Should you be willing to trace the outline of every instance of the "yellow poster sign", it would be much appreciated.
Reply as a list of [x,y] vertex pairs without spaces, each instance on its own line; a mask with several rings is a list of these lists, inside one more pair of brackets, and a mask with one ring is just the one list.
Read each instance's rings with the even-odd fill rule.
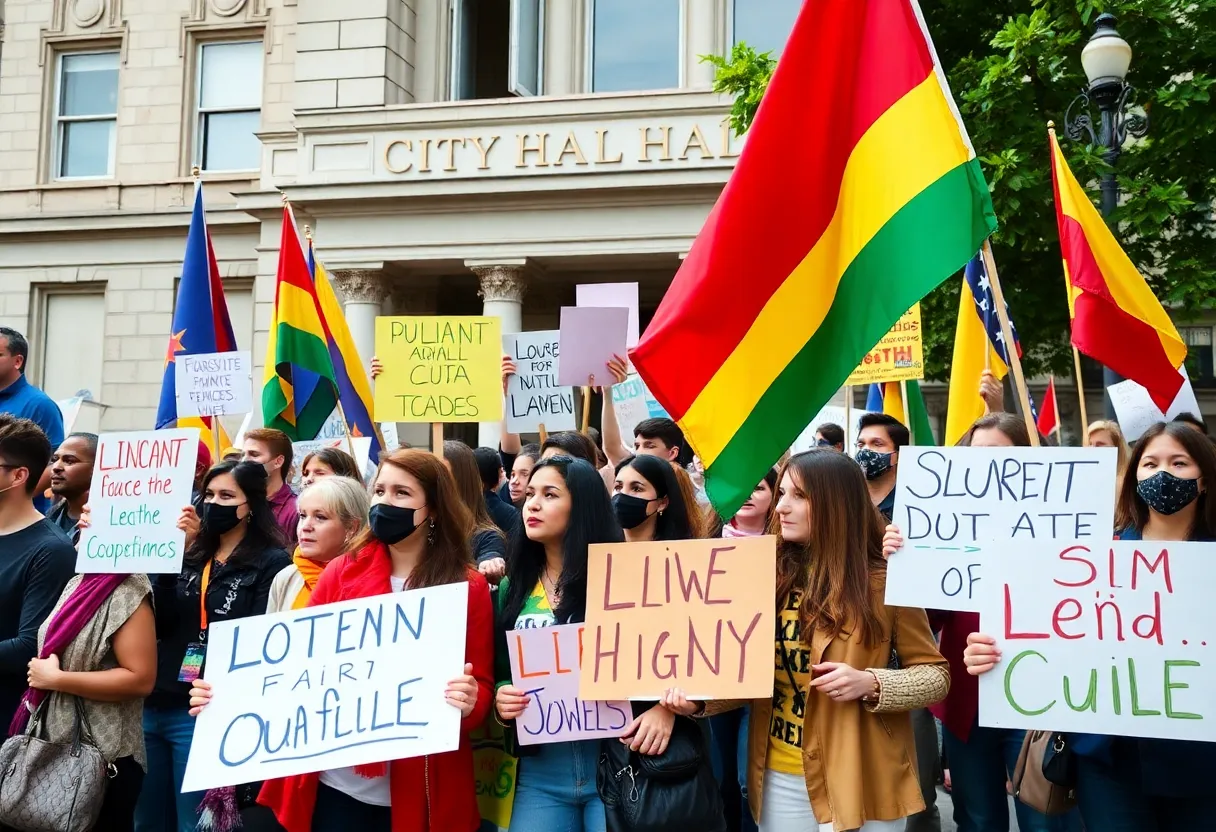
[[374,408],[376,421],[401,422],[498,422],[503,417],[503,397],[501,377],[502,340],[500,319],[496,317],[419,316],[415,317],[377,317],[375,327],[375,350],[384,370],[376,380]]
[[924,360],[920,308],[917,303],[904,314],[881,340],[866,354],[861,363],[846,381],[845,385],[863,385],[919,379],[924,378]]
[[508,829],[512,815],[518,764],[518,759],[505,751],[504,731],[491,717],[482,727],[473,730],[470,735],[473,751],[477,801],[482,819],[501,829]]

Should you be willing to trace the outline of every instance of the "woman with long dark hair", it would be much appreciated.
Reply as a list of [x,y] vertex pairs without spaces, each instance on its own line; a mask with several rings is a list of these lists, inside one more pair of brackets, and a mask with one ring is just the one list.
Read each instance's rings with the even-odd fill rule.
[[156,684],[145,702],[143,722],[148,768],[136,810],[135,825],[140,832],[194,832],[202,792],[182,793],[182,782],[193,734],[193,720],[188,713],[190,684],[197,679],[204,654],[208,624],[264,614],[274,576],[291,563],[267,496],[268,476],[264,467],[252,462],[222,462],[209,469],[203,480],[199,531],[186,550],[181,574],[155,576],[152,583],[158,644]]
[[[886,565],[882,555],[882,526],[857,463],[833,450],[814,449],[789,458],[779,478],[777,595],[779,630],[775,644],[774,696],[751,701],[748,797],[761,832],[820,832],[824,830],[874,832],[903,830],[906,817],[925,808],[916,772],[912,727],[908,712],[944,698],[950,684],[947,666],[936,647],[924,610],[890,607],[885,602]],[[678,689],[663,700],[679,712],[712,714],[744,703],[738,702],[689,703]]]
[[616,466],[614,487],[611,501],[613,510],[628,542],[689,539],[697,536],[692,526],[697,510],[695,503],[690,506],[673,465],[664,458],[644,455],[627,458]]
[[487,508],[480,475],[473,449],[460,440],[444,440],[442,453],[444,462],[452,473],[459,496],[472,517],[473,529],[470,538],[470,544],[474,561],[477,565],[486,564],[494,568],[481,570],[489,579],[496,580],[505,572],[506,536],[493,521]]
[[[1075,758],[1075,790],[1081,817],[1087,829],[1103,832],[1163,832],[1210,828],[1216,815],[1216,793],[1211,784],[1211,773],[1216,767],[1216,743],[1079,734],[1066,735],[1066,743]],[[1183,423],[1157,423],[1146,432],[1132,450],[1119,492],[1116,516],[1128,517],[1128,525],[1116,531],[1116,539],[1125,540],[1213,542],[1216,538],[1216,501],[1208,496],[1208,489],[1216,480],[1216,451],[1209,439]],[[963,656],[969,673],[976,677],[992,670],[1001,659],[1001,649],[993,636],[972,632]]]

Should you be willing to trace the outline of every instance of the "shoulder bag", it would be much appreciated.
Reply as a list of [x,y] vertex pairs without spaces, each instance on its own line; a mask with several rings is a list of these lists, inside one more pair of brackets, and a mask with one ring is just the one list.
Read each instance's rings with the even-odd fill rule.
[[75,719],[71,742],[54,744],[45,738],[45,721],[47,704],[53,696],[47,696],[32,716],[26,731],[5,741],[0,748],[0,825],[24,832],[88,832],[95,824],[103,803],[110,767],[91,738],[82,700],[74,695]]
[[597,771],[597,789],[604,804],[608,832],[665,832],[677,828],[707,832],[726,832],[723,802],[706,753],[704,736],[699,725],[689,718],[677,716],[668,745],[663,754],[655,756],[640,755],[616,738],[601,741],[601,754]]
[[1029,730],[1026,734],[1014,771],[1012,780],[1014,797],[1026,805],[1046,815],[1057,815],[1066,813],[1077,805],[1075,783],[1072,772],[1072,752],[1064,735],[1056,732]]

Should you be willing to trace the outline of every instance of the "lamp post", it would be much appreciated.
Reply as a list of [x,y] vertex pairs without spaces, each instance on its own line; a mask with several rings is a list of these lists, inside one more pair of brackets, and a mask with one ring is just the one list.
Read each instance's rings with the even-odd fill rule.
[[[1069,106],[1065,116],[1065,132],[1072,140],[1086,140],[1104,148],[1103,158],[1110,167],[1100,178],[1102,215],[1109,217],[1118,205],[1119,192],[1115,169],[1124,143],[1128,136],[1141,137],[1147,134],[1148,124],[1146,116],[1128,112],[1128,102],[1135,89],[1125,81],[1132,57],[1132,48],[1115,30],[1116,18],[1106,12],[1096,19],[1094,32],[1082,50],[1081,62],[1089,83]],[[1103,367],[1104,389],[1121,380],[1120,376],[1108,367]],[[1116,416],[1108,393],[1104,395],[1106,417],[1111,420]],[[1097,105],[1100,116],[1097,131],[1090,115],[1090,103]]]

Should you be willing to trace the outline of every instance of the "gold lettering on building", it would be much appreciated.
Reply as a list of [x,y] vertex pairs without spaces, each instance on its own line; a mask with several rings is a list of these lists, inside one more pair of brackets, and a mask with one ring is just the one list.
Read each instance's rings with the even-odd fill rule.
[[406,139],[399,139],[391,141],[385,148],[384,155],[384,163],[385,167],[390,173],[399,174],[409,171],[412,167],[412,161],[406,160],[404,166],[395,166],[392,160],[393,150],[398,146],[402,147],[407,154],[412,152],[412,144],[410,140]]
[[463,148],[466,140],[457,136],[456,138],[447,138],[436,140],[435,145],[436,150],[439,151],[444,142],[448,144],[446,163],[443,170],[447,172],[453,172],[457,170],[455,163],[455,150],[458,143]]
[[638,160],[642,162],[655,161],[650,158],[650,148],[655,147],[661,148],[661,155],[658,161],[671,161],[670,150],[669,150],[671,126],[661,126],[657,128],[662,136],[658,139],[650,139],[651,128],[647,126],[639,127],[641,145]]
[[563,160],[566,155],[574,155],[576,165],[587,165],[588,163],[581,149],[574,131],[571,129],[556,159],[553,163],[555,167],[563,165]]
[[709,147],[705,138],[700,129],[699,125],[694,125],[692,132],[687,141],[681,154],[678,159],[682,161],[689,159],[689,150],[695,147],[699,150],[702,159],[713,159],[715,157]]
[[431,172],[429,156],[430,154],[430,147],[433,141],[432,139],[419,139],[420,157],[420,164],[418,170],[423,173],[427,173]]
[[479,170],[489,170],[488,159],[488,155],[500,137],[496,135],[490,137],[488,144],[483,147],[479,137],[470,137],[466,140],[474,145],[480,156]]
[[729,120],[723,119],[721,126],[721,141],[723,150],[720,155],[722,159],[731,158],[735,158],[740,154],[732,149],[732,133]]
[[[523,133],[517,136],[518,153],[515,168],[527,167],[527,154],[532,153],[539,154],[535,167],[547,167],[549,164],[547,160],[547,139],[549,134],[545,132],[540,132],[535,134]],[[536,145],[529,145],[528,140],[534,134],[537,138]]]
[[617,164],[622,162],[623,156],[623,152],[618,152],[616,158],[612,159],[608,158],[605,151],[607,128],[596,129],[597,145],[597,153],[596,164]]

